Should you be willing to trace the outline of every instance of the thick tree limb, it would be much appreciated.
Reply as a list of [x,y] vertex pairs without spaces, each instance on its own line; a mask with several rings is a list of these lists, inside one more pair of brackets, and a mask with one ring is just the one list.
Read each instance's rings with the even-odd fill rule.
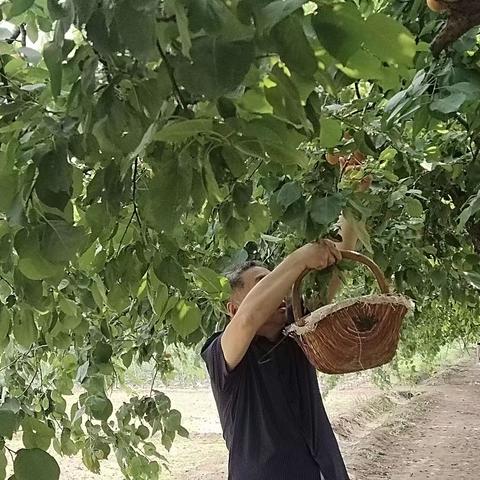
[[443,28],[433,41],[431,45],[431,51],[435,57],[439,56],[442,51],[472,28],[480,24],[480,0],[443,0],[442,2],[447,7],[448,15],[448,19]]

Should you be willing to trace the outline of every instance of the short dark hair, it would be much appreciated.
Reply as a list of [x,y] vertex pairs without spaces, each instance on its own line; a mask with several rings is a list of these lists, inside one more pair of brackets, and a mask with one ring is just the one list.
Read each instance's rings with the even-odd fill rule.
[[242,274],[252,268],[257,267],[261,267],[266,268],[264,264],[258,261],[254,260],[249,260],[237,265],[225,272],[225,277],[229,280],[232,290],[243,287],[244,285]]

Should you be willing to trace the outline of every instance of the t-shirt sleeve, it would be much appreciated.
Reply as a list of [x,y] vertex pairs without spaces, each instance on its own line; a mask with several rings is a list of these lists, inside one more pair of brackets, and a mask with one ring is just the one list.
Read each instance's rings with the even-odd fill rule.
[[232,370],[229,369],[226,362],[221,344],[221,340],[222,334],[220,334],[203,349],[201,354],[206,364],[209,375],[213,384],[220,390],[226,390],[236,383],[245,367],[245,358]]

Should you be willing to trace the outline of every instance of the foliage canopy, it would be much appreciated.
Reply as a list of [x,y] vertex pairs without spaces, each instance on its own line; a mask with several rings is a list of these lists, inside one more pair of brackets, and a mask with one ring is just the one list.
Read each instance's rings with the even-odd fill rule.
[[[132,363],[154,361],[160,373],[172,368],[164,348],[177,341],[194,346],[215,329],[229,293],[226,279],[216,273],[250,255],[273,263],[302,242],[333,234],[340,211],[354,224],[364,250],[374,257],[399,290],[415,298],[419,308],[405,328],[405,348],[431,352],[455,337],[471,338],[478,333],[478,290],[480,286],[480,53],[476,29],[470,30],[435,59],[428,46],[442,27],[442,18],[428,11],[423,1],[231,0],[14,0],[1,2],[0,55],[0,392],[0,478],[5,477],[7,441],[20,430],[25,448],[17,452],[12,466],[18,480],[59,478],[58,464],[46,451],[52,446],[61,456],[81,453],[86,467],[98,473],[101,460],[114,453],[126,478],[156,479],[165,459],[148,438],[158,431],[167,450],[177,435],[187,435],[179,413],[161,391],[129,401],[114,413],[108,390]],[[325,161],[325,152],[348,154],[359,151],[368,157],[364,172],[342,173]],[[374,175],[373,187],[365,193],[356,188],[365,173]],[[361,291],[371,287],[360,271],[353,284]],[[65,402],[78,382],[82,390],[71,407]]]

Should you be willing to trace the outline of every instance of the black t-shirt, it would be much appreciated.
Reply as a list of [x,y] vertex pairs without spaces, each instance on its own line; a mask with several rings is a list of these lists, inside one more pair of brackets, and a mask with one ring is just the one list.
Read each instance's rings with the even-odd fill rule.
[[229,371],[221,349],[221,332],[212,336],[202,349],[202,356],[207,366],[229,455],[229,480],[319,480],[322,474],[325,480],[348,480],[348,476],[333,432],[322,403],[315,369],[310,364],[293,338],[286,338],[272,352],[268,353],[274,345],[264,337],[255,337],[242,361],[233,371]]

